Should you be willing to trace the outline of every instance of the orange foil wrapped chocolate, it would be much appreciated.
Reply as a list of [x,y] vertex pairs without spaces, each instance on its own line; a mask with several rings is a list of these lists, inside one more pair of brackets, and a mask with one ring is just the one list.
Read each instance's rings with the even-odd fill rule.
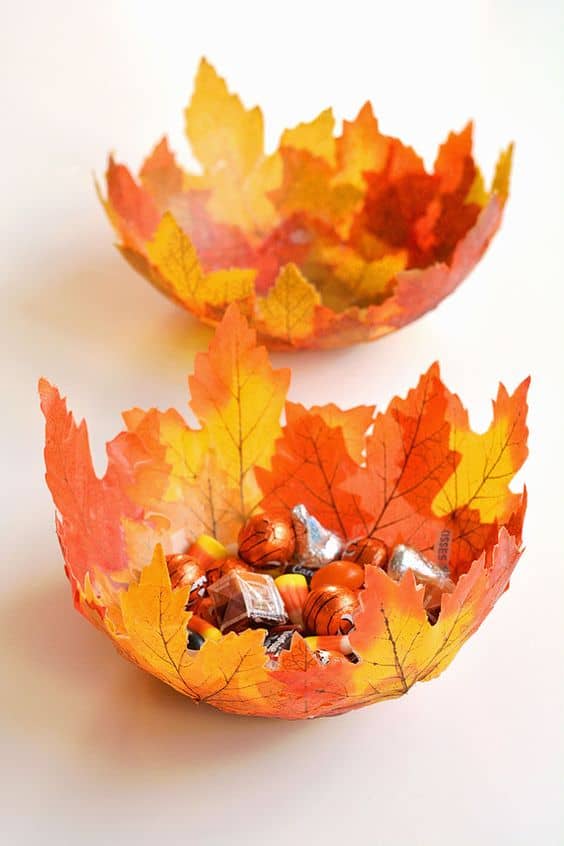
[[[75,608],[112,642],[120,654],[187,697],[235,714],[294,719],[333,715],[406,693],[414,684],[438,677],[499,601],[512,603],[512,591],[505,592],[521,553],[526,497],[511,488],[527,454],[527,380],[511,391],[499,386],[488,428],[474,433],[461,400],[443,384],[437,364],[429,368],[405,397],[396,397],[378,413],[371,405],[341,411],[333,405],[306,407],[287,401],[289,371],[274,368],[239,309],[231,305],[207,351],[197,354],[190,382],[191,406],[197,423],[188,424],[177,411],[135,408],[124,413],[125,429],[108,445],[108,470],[100,477],[93,466],[85,423],[75,421],[59,391],[43,379],[40,384],[41,405],[46,419],[46,478],[57,512],[56,527]],[[206,534],[226,548],[235,550],[239,531],[252,514],[294,510],[299,505],[346,544],[366,535],[380,538],[392,551],[404,543],[449,574],[451,585],[431,598],[412,567],[393,571],[367,563],[346,641],[339,640],[332,652],[343,650],[342,660],[319,661],[320,633],[310,642],[296,632],[276,655],[264,648],[268,633],[262,625],[221,635],[211,640],[190,627],[189,584],[172,585],[166,558],[183,538],[187,547]],[[220,629],[204,597],[196,606],[198,618]],[[287,564],[289,573],[297,574],[295,557]]]
[[238,548],[239,556],[246,562],[258,568],[270,569],[275,564],[281,564],[287,562],[292,557],[295,546],[295,536],[291,518],[285,513],[280,511],[272,510],[251,517],[241,529],[238,539]]
[[363,566],[370,565],[384,567],[388,564],[389,550],[387,544],[379,538],[373,537],[366,537],[352,541],[348,544],[343,553],[343,559],[355,562]]
[[356,610],[358,602],[356,594],[348,588],[332,585],[326,585],[312,591],[308,596],[303,609],[304,624],[308,631],[320,635],[344,635],[350,632],[353,627],[353,615]]

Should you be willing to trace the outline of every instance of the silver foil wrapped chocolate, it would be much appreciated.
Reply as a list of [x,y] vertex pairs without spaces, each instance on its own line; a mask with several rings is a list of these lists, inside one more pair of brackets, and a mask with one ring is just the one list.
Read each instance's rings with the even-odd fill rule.
[[296,537],[295,554],[298,561],[311,569],[317,569],[340,557],[344,545],[342,540],[339,536],[322,526],[320,522],[310,514],[304,504],[298,504],[292,510],[292,517]]
[[417,582],[427,585],[431,585],[438,588],[442,591],[451,592],[454,588],[454,584],[451,579],[448,571],[430,561],[417,550],[400,543],[394,550],[388,564],[388,574],[396,580],[400,580],[406,572],[411,571],[414,575]]

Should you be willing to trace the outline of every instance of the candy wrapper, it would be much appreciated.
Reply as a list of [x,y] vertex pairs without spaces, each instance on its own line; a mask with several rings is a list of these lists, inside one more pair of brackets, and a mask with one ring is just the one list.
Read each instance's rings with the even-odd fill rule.
[[[462,402],[445,387],[434,364],[404,399],[394,398],[385,412],[362,406],[339,412],[333,405],[309,408],[287,401],[283,426],[280,422],[290,378],[288,370],[275,370],[237,306],[231,305],[205,353],[198,353],[190,380],[191,406],[199,425],[191,429],[177,412],[135,409],[124,414],[125,428],[108,446],[108,471],[99,479],[93,470],[85,423],[76,424],[58,390],[42,379],[39,390],[46,421],[46,476],[57,510],[56,525],[76,608],[112,641],[121,654],[193,700],[235,713],[293,719],[332,715],[405,693],[416,683],[438,677],[504,593],[520,553],[526,498],[508,487],[527,455],[526,380],[511,395],[500,385],[489,428],[480,435],[472,431]],[[341,560],[312,570],[299,563],[289,527],[297,504],[342,542]],[[236,556],[239,533],[247,549],[250,536],[271,551],[259,559],[263,591],[248,599],[232,587],[257,572]],[[224,610],[232,599],[238,607],[237,631],[221,632],[211,595],[224,578],[232,588],[218,604]],[[208,594],[202,597],[185,579],[199,578],[204,568]],[[240,530],[259,514],[264,517],[260,536]],[[289,560],[277,564],[267,559],[282,550]]]
[[277,150],[265,153],[262,113],[258,107],[247,109],[206,60],[201,61],[193,95],[186,112],[186,136],[202,168],[199,174],[183,171],[163,137],[144,163],[136,180],[125,166],[110,158],[102,201],[119,240],[119,249],[131,265],[170,298],[208,324],[216,325],[230,303],[236,301],[256,328],[260,341],[273,349],[328,348],[379,338],[417,319],[454,290],[477,263],[500,224],[509,186],[512,146],[501,154],[489,190],[472,155],[472,125],[451,134],[439,149],[432,173],[410,146],[382,133],[369,102],[337,133],[330,108],[310,121],[283,132]]

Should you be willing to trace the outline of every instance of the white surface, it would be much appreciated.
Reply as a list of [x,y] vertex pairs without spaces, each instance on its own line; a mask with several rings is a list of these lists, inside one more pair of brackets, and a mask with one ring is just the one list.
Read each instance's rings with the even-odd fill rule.
[[[563,177],[562,60],[563,6],[550,2],[304,3],[48,2],[3,3],[1,277],[4,288],[2,448],[3,544],[0,610],[2,663],[0,828],[10,844],[196,843],[201,844],[395,844],[399,845],[561,844],[562,708],[562,442]],[[372,98],[384,130],[399,134],[424,152],[428,161],[449,130],[475,117],[478,156],[489,174],[498,151],[511,137],[518,141],[512,195],[501,231],[479,268],[454,296],[420,322],[378,343],[341,352],[275,358],[295,366],[291,396],[297,401],[385,404],[392,394],[405,391],[433,359],[440,359],[447,384],[462,395],[476,424],[486,425],[498,378],[512,388],[531,371],[531,456],[522,475],[530,490],[525,553],[508,594],[440,680],[417,686],[406,698],[333,719],[295,725],[231,717],[192,704],[120,659],[109,644],[73,611],[53,528],[53,508],[42,477],[42,426],[34,384],[41,373],[60,385],[78,416],[87,416],[98,468],[102,467],[103,445],[120,427],[119,412],[133,405],[185,408],[187,371],[210,335],[134,275],[111,246],[112,234],[94,195],[91,171],[102,172],[107,149],[136,166],[165,129],[182,155],[182,114],[201,53],[205,53],[249,104],[264,105],[271,145],[281,129],[334,104],[338,117],[351,117],[366,98]]]

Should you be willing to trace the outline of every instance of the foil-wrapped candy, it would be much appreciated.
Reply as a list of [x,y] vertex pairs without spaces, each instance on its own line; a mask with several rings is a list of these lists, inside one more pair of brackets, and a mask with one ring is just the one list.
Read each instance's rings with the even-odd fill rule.
[[400,580],[406,572],[411,571],[417,582],[437,588],[442,592],[452,592],[455,586],[450,577],[449,571],[433,563],[414,548],[401,544],[394,549],[388,564],[388,574],[396,580]]
[[304,504],[298,504],[292,510],[292,517],[296,539],[295,552],[298,561],[311,569],[316,569],[339,558],[343,548],[343,541],[339,536],[327,529],[314,517],[310,515]]

